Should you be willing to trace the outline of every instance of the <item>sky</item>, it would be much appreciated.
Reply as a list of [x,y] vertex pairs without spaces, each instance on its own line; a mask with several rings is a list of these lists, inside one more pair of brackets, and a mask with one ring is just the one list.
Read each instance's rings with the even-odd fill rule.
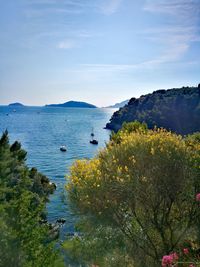
[[131,98],[146,94],[158,89],[165,89],[186,86],[196,86],[200,81],[200,0],[0,0],[0,104],[7,104],[13,102],[19,102],[29,105],[41,105],[53,103],[62,103],[70,100],[85,101],[101,107],[109,105]]

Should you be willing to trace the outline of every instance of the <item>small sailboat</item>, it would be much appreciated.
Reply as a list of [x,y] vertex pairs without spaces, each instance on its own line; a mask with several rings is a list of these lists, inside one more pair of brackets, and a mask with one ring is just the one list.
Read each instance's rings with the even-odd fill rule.
[[92,128],[91,136],[94,137],[94,129]]
[[92,139],[90,141],[91,144],[98,145],[98,141],[95,139],[94,138],[94,131],[92,127],[92,130],[91,135]]
[[67,150],[66,146],[62,145],[64,146],[60,146],[60,151],[64,152],[68,151]]

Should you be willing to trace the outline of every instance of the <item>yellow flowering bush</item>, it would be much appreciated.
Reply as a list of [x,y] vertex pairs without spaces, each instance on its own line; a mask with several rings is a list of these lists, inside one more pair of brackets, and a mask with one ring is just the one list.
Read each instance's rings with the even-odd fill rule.
[[194,142],[190,144],[185,139],[180,136],[162,129],[156,129],[154,130],[138,130],[131,131],[123,130],[119,133],[117,138],[113,137],[104,150],[101,151],[93,160],[76,161],[71,170],[68,187],[69,196],[74,207],[77,211],[87,217],[87,220],[94,224],[94,227],[112,227],[119,230],[123,238],[127,254],[133,258],[135,262],[135,266],[145,266],[143,262],[148,262],[148,266],[160,266],[160,259],[172,251],[188,238],[196,238],[197,234],[197,224],[199,220],[199,207],[194,200],[197,192],[200,192],[199,173],[199,168],[200,146]]

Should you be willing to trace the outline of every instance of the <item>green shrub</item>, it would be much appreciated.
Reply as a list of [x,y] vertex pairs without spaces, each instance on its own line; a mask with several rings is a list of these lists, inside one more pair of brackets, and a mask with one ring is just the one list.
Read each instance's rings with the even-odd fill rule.
[[[123,245],[121,251],[126,251],[126,255],[134,260],[134,266],[160,266],[162,256],[168,254],[173,251],[185,240],[189,238],[197,239],[197,227],[199,220],[199,207],[195,200],[196,193],[200,192],[199,171],[200,146],[197,144],[189,145],[188,142],[181,137],[161,129],[153,130],[136,130],[130,131],[126,129],[120,132],[120,138],[113,138],[106,148],[98,154],[98,156],[91,160],[86,160],[76,161],[71,170],[71,174],[69,178],[68,189],[69,195],[73,208],[85,217],[90,226],[89,230],[86,228],[84,232],[86,236],[95,229],[102,228],[102,238],[106,238],[108,226],[114,233],[118,230],[120,234],[120,239]],[[117,247],[113,246],[113,254]],[[112,248],[112,243],[111,241],[110,252]],[[111,239],[114,238],[111,234]]]

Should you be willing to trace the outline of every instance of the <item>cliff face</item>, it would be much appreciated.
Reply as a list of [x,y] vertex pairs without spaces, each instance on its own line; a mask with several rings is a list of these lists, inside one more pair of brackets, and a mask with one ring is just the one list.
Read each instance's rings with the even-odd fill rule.
[[130,122],[136,120],[142,122],[146,122],[149,128],[154,128],[154,126],[166,128],[166,129],[182,134],[186,134],[198,131],[200,131],[200,85],[197,87],[185,87],[177,89],[161,90],[155,91],[151,94],[144,95],[137,99],[135,98],[131,98],[127,105],[115,112],[111,118],[109,123],[107,123],[106,128],[117,131],[122,127],[123,122]]

